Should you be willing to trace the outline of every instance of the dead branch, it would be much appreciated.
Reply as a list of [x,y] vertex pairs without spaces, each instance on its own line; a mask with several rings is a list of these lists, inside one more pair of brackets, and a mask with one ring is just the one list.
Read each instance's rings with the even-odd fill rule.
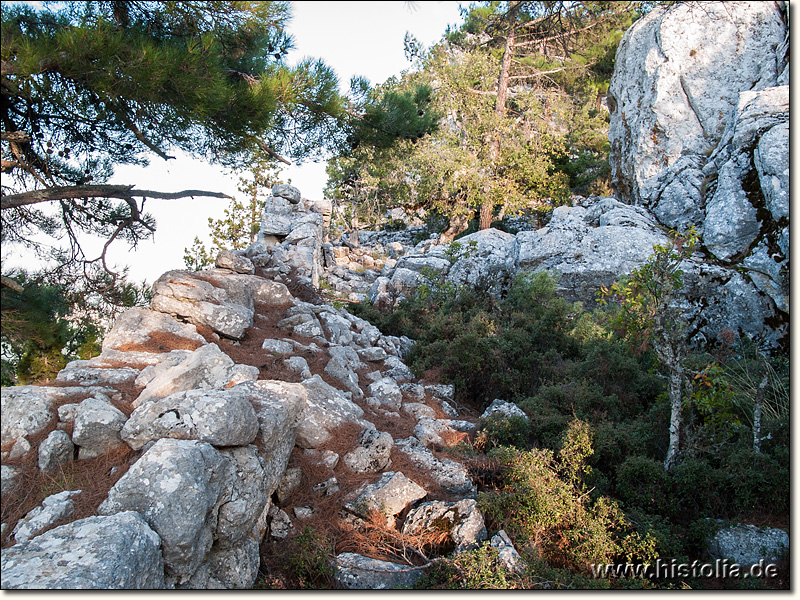
[[150,190],[134,190],[132,185],[84,185],[82,186],[73,186],[53,187],[4,196],[0,202],[0,209],[15,208],[44,202],[60,200],[95,197],[118,198],[127,201],[135,197],[140,197],[158,199],[177,199],[197,196],[232,199],[229,195],[217,192],[198,190],[186,190],[178,192],[162,192]]

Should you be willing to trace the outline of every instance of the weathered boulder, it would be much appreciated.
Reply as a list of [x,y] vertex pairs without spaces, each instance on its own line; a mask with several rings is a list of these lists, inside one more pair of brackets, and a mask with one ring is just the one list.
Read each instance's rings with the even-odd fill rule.
[[213,284],[207,280],[211,278],[208,271],[196,273],[185,271],[168,271],[153,284],[152,310],[183,318],[196,325],[209,328],[223,336],[239,339],[244,335],[244,331],[253,324],[253,304],[252,291],[244,286],[219,287],[222,277],[216,277]]
[[44,472],[49,472],[70,461],[74,458],[75,447],[69,435],[65,432],[61,430],[54,430],[48,436],[39,446],[38,451],[38,465],[40,470]]
[[233,360],[220,350],[216,344],[207,344],[189,354],[175,366],[157,370],[157,375],[150,380],[134,402],[134,406],[138,407],[145,403],[162,398],[178,392],[197,389],[219,389],[229,383],[234,365]]
[[500,530],[490,539],[490,545],[498,550],[498,558],[505,568],[512,572],[523,573],[525,569],[522,558],[514,546],[512,541],[504,530]]
[[35,508],[18,521],[12,532],[17,542],[23,542],[36,536],[60,520],[70,517],[74,511],[74,504],[71,498],[81,493],[80,489],[75,491],[65,491],[51,495],[44,499],[41,505]]
[[79,458],[92,458],[118,448],[123,445],[119,434],[127,419],[126,415],[109,403],[95,397],[82,401],[78,406],[75,413],[72,441],[79,449]]
[[133,412],[121,430],[121,438],[136,451],[150,441],[165,438],[199,440],[217,446],[244,446],[251,443],[257,435],[259,427],[255,412],[249,398],[249,386],[244,385],[222,390],[208,389],[195,389],[176,393],[163,398],[142,403]]
[[447,492],[464,496],[470,496],[476,492],[476,488],[470,478],[464,465],[449,459],[439,459],[415,437],[411,437],[395,441],[395,447],[406,454],[415,465],[423,470],[437,482]]
[[155,352],[160,347],[172,349],[176,346],[193,350],[206,343],[205,339],[197,333],[196,326],[190,323],[182,323],[170,316],[163,313],[139,307],[134,307],[126,310],[115,321],[112,327],[103,339],[102,348],[104,352],[111,350],[121,350],[128,351],[140,348],[153,348]]
[[388,525],[393,525],[394,521],[393,517],[401,512],[411,504],[427,495],[426,490],[400,472],[387,471],[383,473],[377,482],[370,484],[366,483],[362,485],[348,496],[349,500],[345,505],[351,512],[365,518],[369,516],[369,512],[374,510],[386,516]]
[[126,511],[109,516],[88,517],[56,528],[25,542],[2,550],[2,585],[5,589],[164,589],[164,563],[160,550],[161,539],[148,525],[138,512]]
[[387,432],[382,432],[372,429],[366,429],[359,435],[358,446],[351,451],[344,455],[343,459],[348,468],[358,473],[379,472],[387,468],[390,463],[391,449],[394,443],[392,436]]
[[[658,229],[654,221],[641,220],[641,211],[607,198],[599,198],[597,201],[603,208],[593,210],[578,206],[562,206],[555,209],[547,226],[535,231],[525,231],[517,234],[513,251],[516,270],[524,272],[547,270],[557,275],[558,292],[571,301],[581,301],[588,306],[594,306],[597,290],[603,285],[610,285],[622,275],[629,274],[652,254],[654,244],[666,245],[667,239]],[[601,212],[615,212],[618,216],[612,221],[602,220],[605,224],[601,225]],[[623,219],[621,213],[628,217]]]
[[161,439],[154,444],[125,474],[111,489],[107,498],[97,510],[102,516],[130,510],[136,510],[161,538],[165,569],[168,574],[175,577],[178,583],[188,580],[205,559],[212,545],[220,507],[227,498],[228,490],[236,476],[231,462],[209,444],[192,440]]
[[244,256],[233,251],[225,250],[221,250],[217,255],[215,262],[216,268],[227,269],[242,274],[246,274],[253,275],[255,268],[252,261]]
[[9,444],[22,437],[34,434],[44,429],[55,416],[55,411],[52,407],[53,396],[50,392],[53,388],[25,385],[27,386],[0,387],[0,439],[3,445]]
[[402,528],[404,534],[412,535],[432,530],[447,531],[455,545],[455,552],[459,553],[476,548],[483,541],[487,540],[487,534],[482,513],[478,509],[476,499],[465,499],[457,502],[434,501],[421,504],[408,514]]
[[411,567],[367,557],[354,553],[341,553],[336,558],[336,573],[335,578],[338,585],[345,589],[371,590],[390,589],[409,589],[425,571],[419,567]]
[[305,409],[303,413],[302,420],[297,429],[297,445],[303,448],[315,448],[329,440],[331,435],[330,431],[345,423],[358,423],[365,427],[369,425],[360,418],[364,415],[363,409],[349,399],[344,393],[328,384],[319,375],[315,375],[301,383],[306,390],[308,395]]
[[507,402],[500,399],[496,399],[486,409],[481,416],[482,419],[486,419],[494,415],[501,415],[506,418],[511,417],[518,417],[527,421],[529,420],[527,414],[514,403]]
[[369,385],[367,389],[367,393],[376,399],[380,405],[385,406],[390,410],[395,411],[399,411],[402,401],[402,392],[396,380],[391,377],[383,377],[382,379]]
[[653,208],[660,221],[671,227],[680,227],[701,221],[703,205],[703,166],[720,141],[731,114],[735,112],[741,91],[760,90],[775,86],[789,56],[776,56],[776,49],[782,46],[788,30],[786,14],[776,3],[727,2],[723,3],[683,3],[668,7],[658,7],[634,24],[623,37],[616,55],[615,68],[609,91],[611,118],[610,130],[612,177],[621,199]]
[[499,293],[507,287],[513,271],[513,249],[516,239],[514,235],[493,228],[489,228],[469,235],[462,238],[447,247],[454,256],[455,261],[448,271],[446,280],[457,286],[465,286],[470,289],[483,289],[493,293]]
[[0,466],[0,497],[4,498],[16,490],[20,480],[20,469],[4,464]]
[[250,401],[255,411],[259,426],[257,447],[263,460],[265,479],[262,485],[268,498],[275,490],[286,469],[290,454],[295,444],[309,393],[304,385],[271,380],[262,380],[244,384],[236,387],[245,387],[250,390]]
[[715,559],[726,559],[733,563],[746,567],[757,564],[762,560],[766,563],[774,563],[788,555],[790,538],[786,532],[780,529],[770,528],[761,528],[747,524],[737,524],[736,526],[726,527],[717,532],[710,540],[708,548],[710,555]]

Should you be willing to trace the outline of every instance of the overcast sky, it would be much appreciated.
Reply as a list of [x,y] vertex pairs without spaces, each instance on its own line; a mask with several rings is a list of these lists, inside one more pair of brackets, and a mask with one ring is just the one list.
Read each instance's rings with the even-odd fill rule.
[[[407,30],[428,47],[440,40],[448,25],[460,24],[459,2],[446,1],[334,2],[293,1],[293,17],[289,30],[295,40],[295,49],[288,57],[292,64],[304,57],[321,58],[337,72],[343,92],[347,91],[352,75],[362,75],[376,85],[410,67],[403,50],[403,37]],[[190,246],[196,235],[208,243],[208,218],[221,218],[228,201],[196,198],[171,201],[149,201],[146,208],[157,218],[157,230],[154,238],[143,243],[133,253],[121,242],[112,246],[112,263],[130,266],[130,280],[135,281],[147,280],[150,284],[166,270],[183,268],[183,249]],[[148,168],[120,166],[116,170],[112,183],[135,184],[138,188],[165,191],[200,189],[236,194],[236,178],[210,165],[181,156],[167,162],[153,156]],[[326,181],[324,162],[296,167],[285,167],[281,175],[292,182],[308,198],[320,198]]]

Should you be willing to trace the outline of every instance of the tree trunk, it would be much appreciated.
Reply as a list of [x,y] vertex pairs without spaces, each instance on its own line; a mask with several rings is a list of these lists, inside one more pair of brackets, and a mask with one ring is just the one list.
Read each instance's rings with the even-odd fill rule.
[[456,236],[465,231],[466,231],[469,225],[469,215],[459,215],[451,218],[449,228],[441,233],[438,239],[438,244],[443,244],[452,242]]
[[768,375],[765,375],[760,384],[757,390],[756,397],[754,401],[753,437],[753,448],[755,452],[760,452],[761,432],[761,425],[763,405],[764,398],[769,380]]
[[664,462],[664,467],[666,471],[671,471],[677,462],[680,444],[680,437],[682,425],[682,395],[683,369],[679,361],[675,361],[668,366],[669,370],[668,391],[671,409],[669,435],[669,445],[667,455]]
[[[498,80],[495,110],[499,122],[505,117],[511,66],[514,53],[514,48],[516,29],[516,15],[522,2],[511,2],[507,13],[508,25],[505,48],[501,66],[501,70]],[[493,202],[486,198],[480,208],[479,230],[490,228],[492,222]],[[490,171],[493,175],[500,157],[500,132],[495,132],[490,143]]]

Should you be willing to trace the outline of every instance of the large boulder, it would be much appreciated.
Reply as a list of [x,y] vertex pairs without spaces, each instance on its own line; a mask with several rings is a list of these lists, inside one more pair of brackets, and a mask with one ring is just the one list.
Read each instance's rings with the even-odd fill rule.
[[710,539],[708,549],[713,559],[725,560],[747,567],[757,564],[761,561],[768,563],[777,562],[788,555],[790,538],[786,532],[780,529],[770,528],[760,528],[756,526],[747,524],[738,524],[720,530]]
[[259,427],[255,412],[249,398],[247,385],[242,385],[222,390],[208,390],[196,389],[175,393],[164,398],[142,403],[136,408],[122,428],[121,438],[136,451],[150,441],[167,438],[199,440],[217,446],[242,446],[251,443],[256,437]]
[[206,343],[205,339],[197,333],[196,326],[189,323],[182,323],[170,316],[163,313],[139,307],[133,307],[122,313],[115,321],[110,331],[105,335],[102,345],[103,351],[116,350],[128,352],[145,348],[152,352],[168,351],[177,348],[193,350]]
[[364,411],[341,391],[329,385],[317,374],[301,383],[307,392],[307,402],[302,418],[297,430],[297,445],[303,448],[316,448],[331,439],[331,431],[337,427],[346,423],[356,423],[368,428],[372,425],[362,419]]
[[130,510],[136,510],[160,537],[166,572],[179,583],[188,580],[205,559],[212,545],[221,505],[228,499],[236,474],[231,462],[209,444],[199,441],[160,439],[135,463],[111,489],[107,498],[98,509],[99,514],[109,515]]
[[635,23],[624,36],[618,49],[609,94],[611,114],[610,133],[612,174],[618,193],[626,201],[651,207],[662,222],[674,228],[698,222],[702,219],[704,183],[703,167],[720,142],[731,115],[735,113],[743,91],[763,90],[776,85],[789,57],[776,55],[788,34],[788,16],[778,2],[726,2],[722,3],[685,3],[656,8]]
[[113,515],[90,517],[60,526],[30,540],[2,550],[2,588],[7,589],[164,589],[164,563],[160,550],[161,540],[137,511],[125,511]]
[[[689,2],[654,9],[631,27],[620,42],[609,92],[612,179],[621,200],[648,208],[663,225],[683,231],[694,224],[701,235],[705,263],[727,270],[719,285],[704,286],[705,295],[691,299],[696,306],[719,295],[730,280],[757,310],[748,314],[728,313],[721,318],[702,316],[691,327],[711,339],[730,320],[731,328],[756,337],[768,347],[788,343],[789,175],[789,23],[787,2],[745,2],[701,3]],[[750,322],[748,327],[737,327],[740,321]],[[712,326],[697,327],[703,319]]]
[[243,337],[245,330],[252,325],[254,314],[252,292],[247,288],[239,286],[227,289],[210,282],[207,272],[195,273],[184,271],[168,271],[154,283],[151,308],[156,311],[186,319],[195,325],[206,327],[224,336],[237,339]]
[[367,557],[359,554],[346,552],[339,554],[336,558],[336,582],[341,588],[359,590],[410,589],[413,585],[424,573],[424,569],[420,567],[413,567]]

